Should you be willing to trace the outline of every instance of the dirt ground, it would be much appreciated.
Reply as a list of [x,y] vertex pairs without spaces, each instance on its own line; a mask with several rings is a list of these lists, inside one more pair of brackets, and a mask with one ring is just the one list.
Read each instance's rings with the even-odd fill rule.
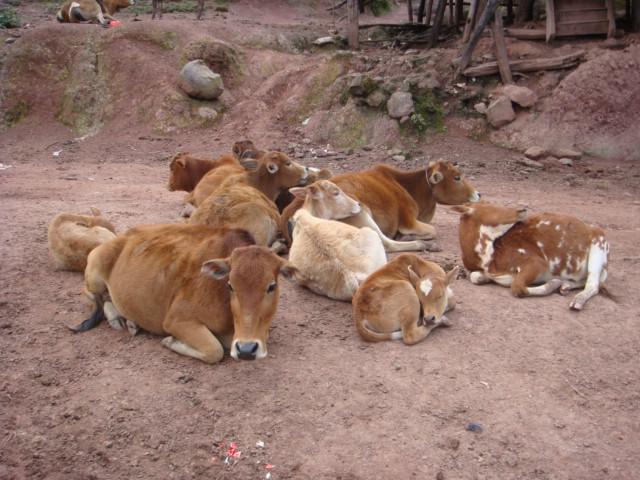
[[[452,286],[460,303],[450,316],[452,327],[437,330],[423,342],[410,348],[399,342],[365,344],[355,332],[349,303],[332,301],[283,281],[279,310],[272,326],[267,359],[245,363],[227,358],[212,367],[162,348],[159,338],[143,333],[133,337],[103,326],[77,336],[67,330],[90,313],[81,296],[82,274],[54,271],[47,252],[46,226],[59,211],[87,212],[90,206],[98,207],[122,231],[139,224],[177,222],[184,193],[167,191],[168,156],[179,149],[210,155],[226,152],[238,135],[237,125],[222,125],[213,133],[195,129],[164,136],[150,133],[149,126],[123,130],[116,125],[82,141],[62,124],[26,120],[0,136],[0,421],[0,479],[114,479],[133,478],[200,479],[340,479],[403,478],[464,479],[635,479],[640,468],[640,343],[639,312],[640,167],[633,163],[584,158],[571,167],[553,166],[537,171],[519,164],[520,154],[467,138],[457,121],[449,121],[446,133],[434,135],[402,163],[392,161],[385,147],[338,152],[330,157],[313,157],[300,132],[276,120],[256,122],[242,130],[265,146],[289,151],[290,141],[306,147],[305,163],[339,172],[363,169],[378,161],[415,169],[432,157],[456,160],[488,201],[527,206],[533,210],[569,213],[606,229],[611,248],[608,288],[620,298],[619,304],[598,295],[579,313],[568,310],[568,297],[516,299],[502,286],[473,286],[463,277]],[[441,205],[434,219],[442,252],[424,255],[446,265],[460,263],[456,215]],[[224,463],[231,441],[241,456]],[[239,1],[248,17],[259,14]],[[480,424],[482,432],[466,430],[470,423]],[[208,27],[220,20],[212,15],[203,23]]]

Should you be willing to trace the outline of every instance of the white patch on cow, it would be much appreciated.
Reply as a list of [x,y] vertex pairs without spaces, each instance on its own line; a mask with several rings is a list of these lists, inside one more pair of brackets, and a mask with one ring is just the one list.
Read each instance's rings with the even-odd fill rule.
[[491,280],[498,284],[502,286],[509,287],[510,287],[513,282],[514,278],[512,275],[508,274],[502,274],[504,275],[499,275],[491,276]]
[[454,296],[454,294],[451,288],[447,286],[446,290],[446,294],[447,298],[450,298]]
[[390,336],[391,340],[401,340],[402,338],[402,332],[403,331],[399,330],[391,333]]
[[493,242],[498,238],[505,234],[514,224],[505,224],[494,226],[481,225],[479,229],[479,239],[474,250],[478,253],[481,261],[481,266],[485,271],[492,260],[494,251]]
[[536,243],[539,248],[542,249],[544,248],[544,244],[542,242],[538,241]]
[[479,202],[481,197],[478,191],[474,191],[470,196],[469,198],[469,202],[474,203]]
[[522,248],[519,248],[517,249],[518,253],[519,253],[523,255],[527,254],[526,253],[526,250]]
[[546,226],[551,225],[551,222],[547,220],[543,220],[543,221],[538,222],[537,227],[542,226]]
[[72,2],[70,5],[68,12],[68,15],[71,20],[72,16],[72,10],[75,8],[79,8],[80,6],[81,5],[77,2]]
[[560,264],[561,263],[561,259],[557,257],[556,257],[549,260],[549,270],[553,273]]
[[431,281],[432,280],[426,279],[422,281],[421,281],[419,285],[419,287],[422,293],[426,296],[428,296],[428,295],[432,289],[433,285]]
[[560,225],[556,225],[555,228],[556,231],[560,231],[561,227]]

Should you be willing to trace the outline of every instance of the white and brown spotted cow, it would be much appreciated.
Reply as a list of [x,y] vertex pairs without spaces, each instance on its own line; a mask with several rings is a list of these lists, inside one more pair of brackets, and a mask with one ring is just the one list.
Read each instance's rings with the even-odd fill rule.
[[528,216],[526,209],[509,208],[485,203],[481,203],[470,206],[451,207],[460,214],[459,238],[464,266],[470,271],[470,281],[475,284],[493,282],[509,287],[515,296],[546,296],[559,289],[563,294],[573,289],[584,288],[570,303],[570,309],[581,310],[589,299],[600,291],[607,276],[607,263],[609,246],[602,229],[588,225],[571,216],[549,213],[542,213]]

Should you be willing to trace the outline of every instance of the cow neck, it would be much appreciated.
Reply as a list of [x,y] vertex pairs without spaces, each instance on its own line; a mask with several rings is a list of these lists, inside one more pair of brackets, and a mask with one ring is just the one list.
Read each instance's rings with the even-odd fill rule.
[[280,188],[276,185],[274,177],[267,173],[267,177],[259,170],[246,172],[244,177],[246,184],[260,191],[272,201],[274,202],[280,192]]
[[427,210],[432,210],[435,205],[432,189],[427,180],[426,172],[426,168],[413,171],[406,172],[387,167],[389,172],[393,177],[411,196],[418,205],[420,214]]

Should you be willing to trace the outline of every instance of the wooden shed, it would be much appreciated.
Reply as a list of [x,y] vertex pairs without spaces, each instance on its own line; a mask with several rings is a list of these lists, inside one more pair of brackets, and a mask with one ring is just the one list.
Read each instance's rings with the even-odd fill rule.
[[614,37],[616,30],[614,0],[546,0],[546,40],[550,41],[557,37],[561,37],[598,34],[605,34],[610,38]]

